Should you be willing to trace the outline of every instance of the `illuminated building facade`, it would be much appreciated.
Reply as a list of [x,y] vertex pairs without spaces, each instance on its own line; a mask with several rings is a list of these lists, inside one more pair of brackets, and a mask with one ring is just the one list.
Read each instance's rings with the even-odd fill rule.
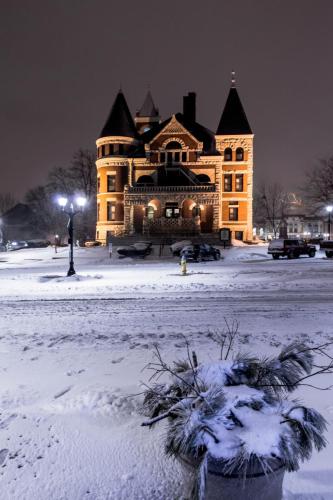
[[233,79],[229,94],[215,134],[196,121],[196,95],[192,91],[183,99],[183,113],[177,113],[162,122],[149,90],[141,108],[133,119],[123,93],[119,91],[105,125],[97,141],[97,216],[96,239],[105,243],[110,235],[132,234],[182,236],[206,233],[216,233],[222,228],[229,228],[233,239],[252,240],[253,143],[253,134],[242,105]]

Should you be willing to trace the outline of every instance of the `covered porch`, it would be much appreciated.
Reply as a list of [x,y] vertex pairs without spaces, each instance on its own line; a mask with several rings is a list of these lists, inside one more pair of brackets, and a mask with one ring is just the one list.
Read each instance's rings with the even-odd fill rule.
[[150,192],[143,192],[142,188],[129,188],[125,193],[125,227],[128,234],[137,233],[147,235],[165,235],[170,234],[185,235],[196,235],[202,233],[211,233],[218,230],[218,213],[219,209],[218,200],[218,195],[212,186],[201,187],[202,189],[185,187],[183,190],[178,189],[161,188],[157,191],[156,187]]

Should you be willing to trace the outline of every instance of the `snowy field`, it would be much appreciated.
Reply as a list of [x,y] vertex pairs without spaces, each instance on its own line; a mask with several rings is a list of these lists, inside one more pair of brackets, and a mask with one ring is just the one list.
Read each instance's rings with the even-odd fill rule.
[[[1,500],[178,500],[183,498],[180,470],[177,463],[163,456],[161,441],[164,432],[161,427],[151,430],[139,426],[143,418],[139,415],[140,397],[128,397],[142,391],[139,381],[148,381],[149,373],[141,370],[152,358],[152,345],[157,342],[167,360],[184,357],[184,334],[202,360],[216,359],[218,354],[208,335],[210,331],[222,328],[225,318],[239,320],[240,330],[236,350],[264,354],[278,353],[282,346],[295,340],[318,344],[333,340],[333,263],[320,252],[313,258],[273,261],[267,254],[267,248],[251,246],[222,251],[225,258],[218,262],[189,264],[189,275],[181,276],[177,259],[150,256],[147,260],[109,259],[105,248],[77,249],[75,255],[76,277],[66,278],[68,249],[62,247],[56,255],[51,248],[0,253],[1,364],[0,405],[0,462]],[[330,424],[328,434],[329,444],[321,454],[315,453],[299,472],[287,475],[284,482],[284,498],[290,500],[333,500],[333,392],[304,387],[295,395],[321,412]],[[313,381],[318,385],[327,386],[333,382],[326,376]]]

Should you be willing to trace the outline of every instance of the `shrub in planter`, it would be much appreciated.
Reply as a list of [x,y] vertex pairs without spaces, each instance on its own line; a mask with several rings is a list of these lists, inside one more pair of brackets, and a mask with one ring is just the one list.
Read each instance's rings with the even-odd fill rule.
[[313,448],[320,450],[327,444],[323,434],[326,428],[326,421],[316,410],[306,407],[300,402],[287,397],[299,386],[306,383],[308,378],[318,373],[332,373],[333,366],[332,362],[313,371],[314,352],[320,348],[311,348],[303,344],[294,343],[284,348],[277,357],[261,359],[253,356],[239,354],[229,360],[234,332],[220,337],[220,360],[215,362],[198,363],[196,354],[187,346],[187,359],[168,365],[163,359],[159,349],[155,346],[155,361],[147,366],[153,370],[153,380],[165,374],[170,377],[167,383],[153,383],[145,392],[143,407],[144,413],[150,418],[141,425],[151,426],[164,419],[168,419],[165,447],[166,453],[179,459],[187,469],[194,471],[191,498],[205,498],[218,499],[255,498],[276,499],[281,498],[283,471],[296,471],[303,461],[310,458]]

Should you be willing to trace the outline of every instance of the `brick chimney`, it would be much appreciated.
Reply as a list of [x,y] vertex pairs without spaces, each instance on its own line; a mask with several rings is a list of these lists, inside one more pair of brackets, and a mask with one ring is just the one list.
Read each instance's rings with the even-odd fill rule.
[[185,120],[189,121],[190,122],[195,122],[196,120],[196,93],[194,92],[189,92],[188,95],[183,97],[183,113]]

